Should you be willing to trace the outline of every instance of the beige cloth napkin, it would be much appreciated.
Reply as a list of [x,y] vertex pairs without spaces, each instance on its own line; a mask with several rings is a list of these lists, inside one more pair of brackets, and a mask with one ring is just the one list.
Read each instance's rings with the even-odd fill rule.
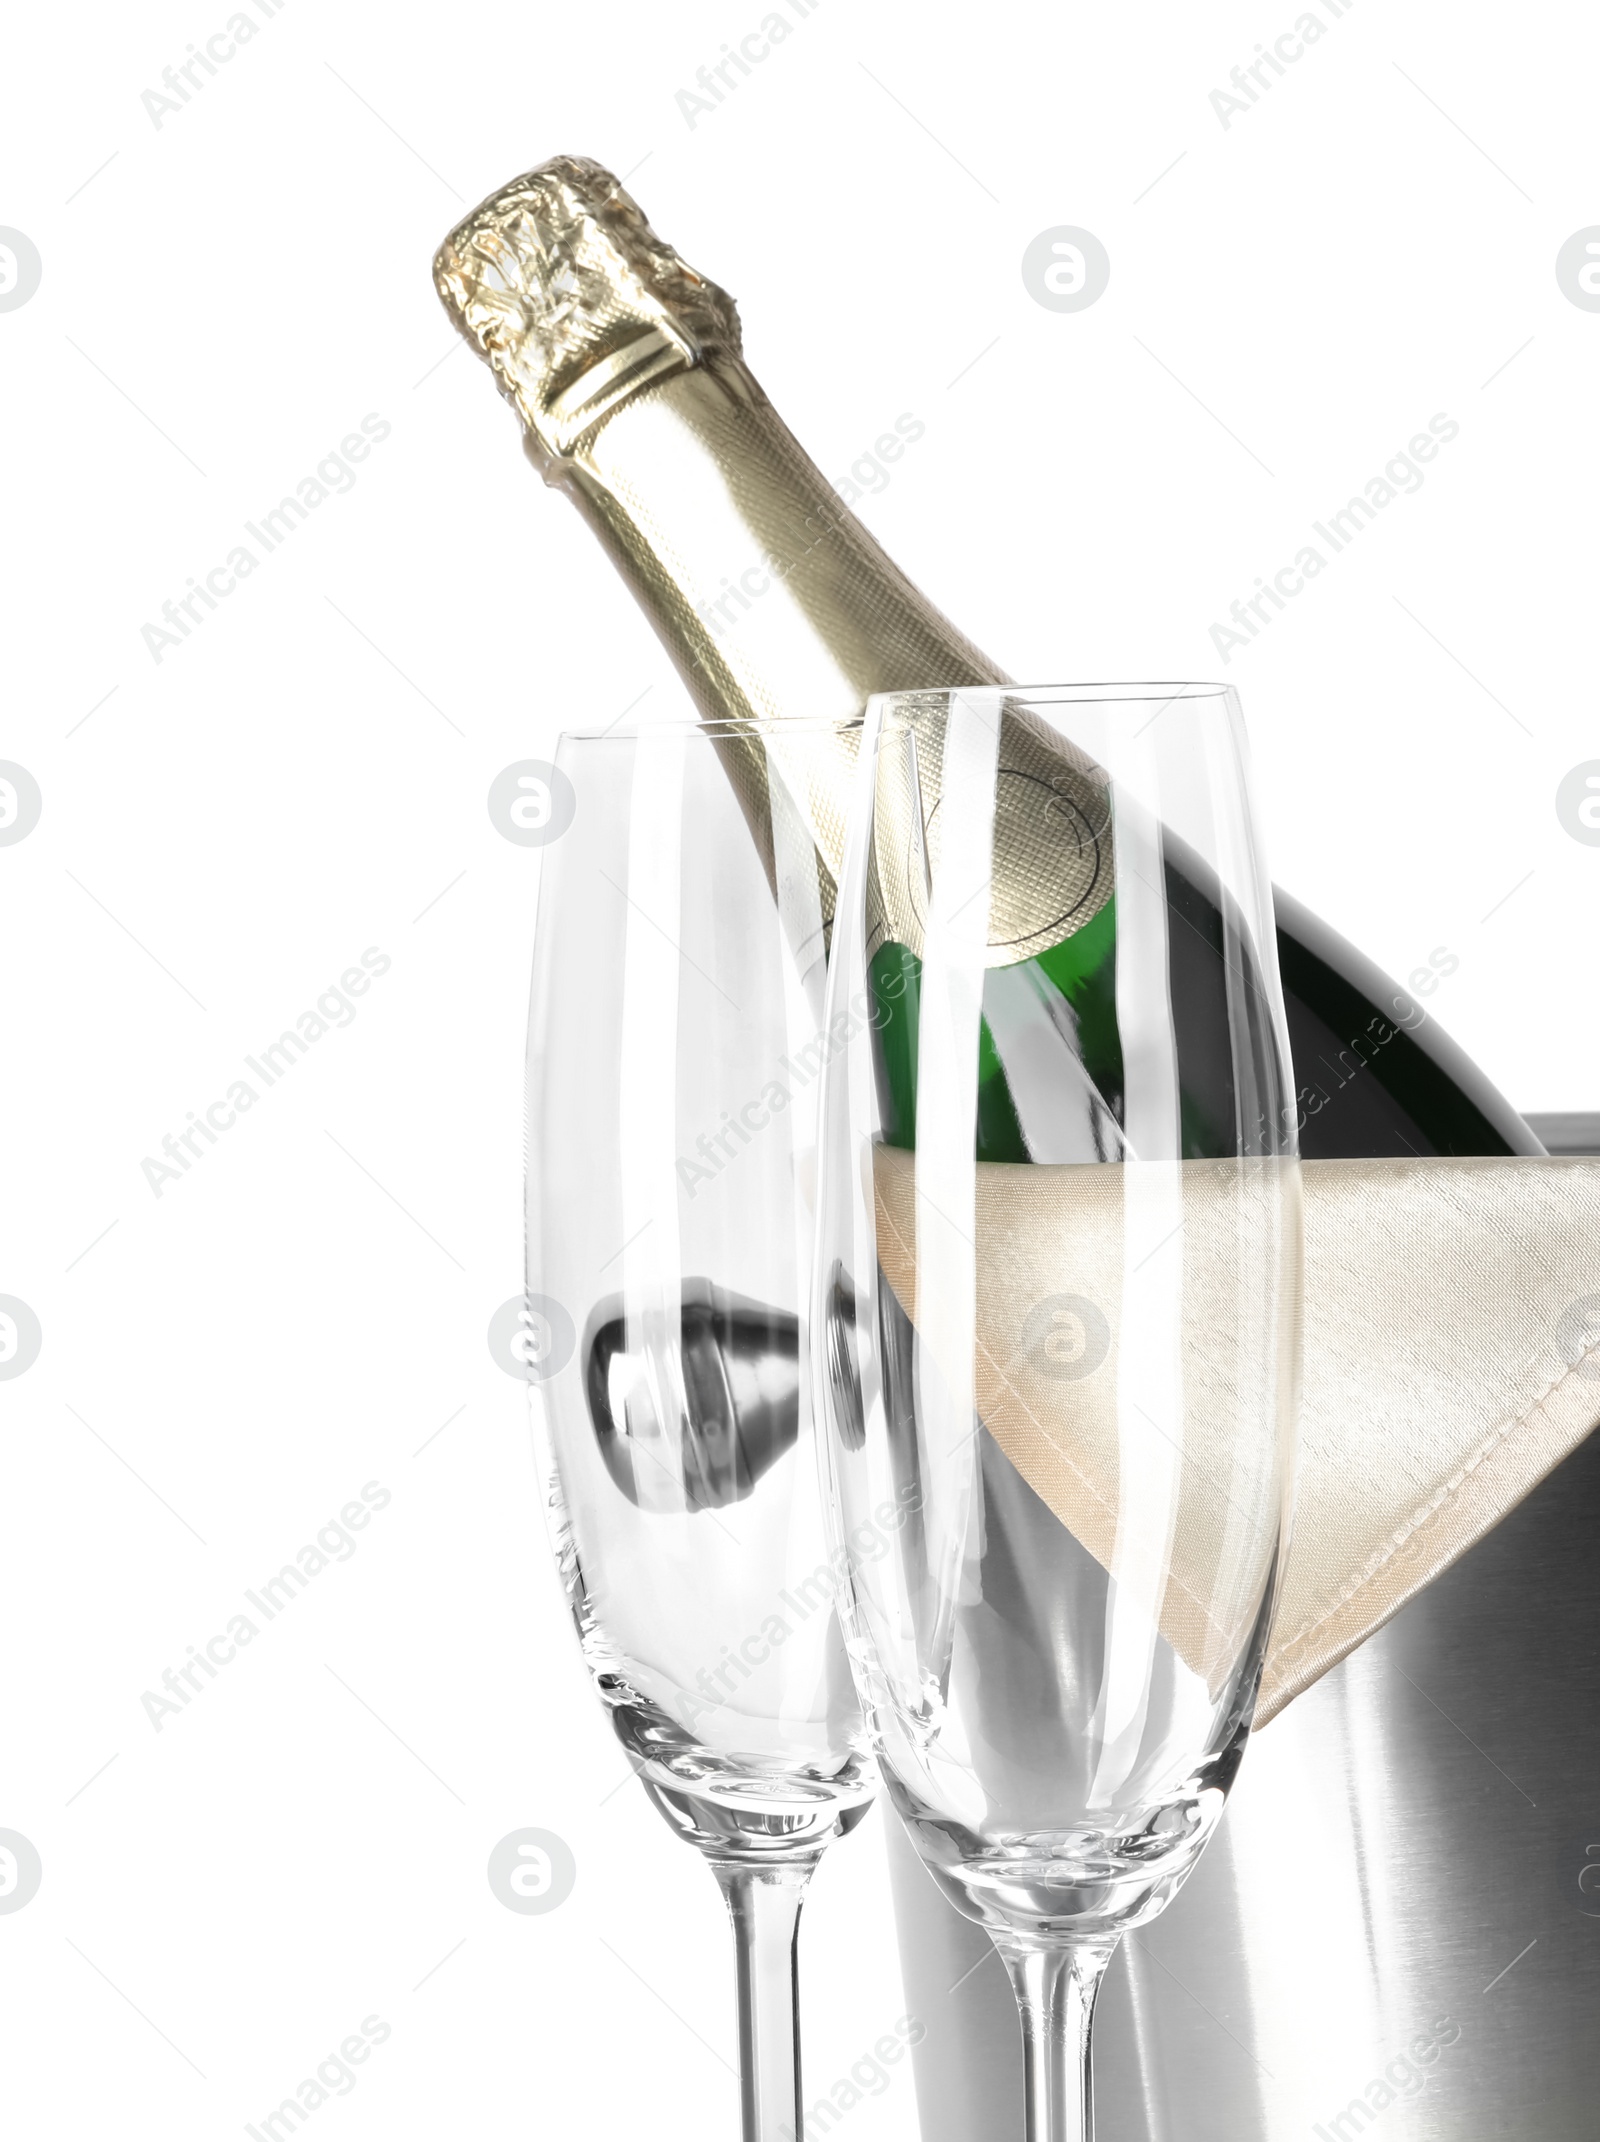
[[[1600,1422],[1600,1160],[1514,1158],[1304,1162],[1304,1341],[1292,1542],[1278,1603],[1255,1723],[1263,1725],[1495,1526]],[[976,1408],[985,1425],[1035,1491],[1103,1566],[1111,1567],[1118,1504],[1117,1293],[1103,1279],[1121,1264],[1122,1169],[977,1166]],[[1189,1255],[1184,1286],[1185,1410],[1182,1495],[1161,1627],[1182,1657],[1203,1674],[1234,1642],[1236,1614],[1214,1579],[1238,1555],[1237,1524],[1265,1517],[1259,1486],[1229,1458],[1228,1425],[1236,1401],[1263,1397],[1226,1388],[1250,1348],[1218,1337],[1220,1304],[1206,1302],[1206,1256]],[[880,1147],[876,1167],[879,1262],[907,1312],[916,1316],[914,1156]],[[1237,1177],[1194,1162],[1183,1167],[1184,1238],[1199,1251],[1208,1229],[1239,1228]],[[1064,1371],[1038,1343],[1037,1305],[1061,1297],[1104,1304],[1105,1328],[1074,1326],[1083,1354]]]

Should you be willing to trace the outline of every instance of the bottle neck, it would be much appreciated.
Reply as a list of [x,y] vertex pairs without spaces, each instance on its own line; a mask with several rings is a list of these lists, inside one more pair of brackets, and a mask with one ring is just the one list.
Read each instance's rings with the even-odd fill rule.
[[552,478],[569,489],[665,645],[706,718],[852,719],[872,692],[923,685],[998,682],[1004,678],[908,581],[799,446],[741,361],[720,356],[646,388],[614,410]]
[[[917,590],[848,509],[783,423],[738,357],[714,352],[623,400],[547,473],[570,490],[672,658],[704,720],[807,724],[768,749],[834,883],[842,863],[856,742],[841,729],[819,736],[816,725],[854,721],[873,692],[939,692],[1008,680]],[[1061,810],[1078,804],[1085,818],[1098,808],[1098,778],[1070,755],[1048,725],[1025,714],[1001,713],[994,837],[996,862],[991,964],[1008,964],[1059,942],[1104,903],[1110,867],[1099,847],[1064,855]],[[944,726],[933,707],[917,732],[916,785],[922,829],[932,821],[943,785]],[[911,890],[882,884],[883,928],[914,951],[921,941]],[[719,747],[761,819],[767,772],[736,739]],[[1073,920],[1064,922],[1063,868],[1079,881]],[[995,738],[988,738],[989,782],[995,783]],[[832,917],[831,884],[822,893],[822,920]]]

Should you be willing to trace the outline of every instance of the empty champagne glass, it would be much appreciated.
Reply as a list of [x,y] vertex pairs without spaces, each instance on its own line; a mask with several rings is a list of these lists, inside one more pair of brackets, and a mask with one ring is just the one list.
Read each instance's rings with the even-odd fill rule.
[[[801,1899],[822,1849],[864,1815],[874,1782],[837,1621],[812,1434],[807,1320],[820,1019],[832,879],[758,723],[671,727],[560,739],[547,824],[561,828],[542,860],[528,1055],[528,1304],[541,1359],[535,1415],[554,1548],[587,1663],[623,1748],[667,1823],[705,1855],[726,1897],[736,1933],[745,2142],[792,2142],[800,2127],[795,1946]],[[856,732],[786,722],[772,751],[854,754]]]
[[1084,2142],[1093,2127],[1088,2043],[1096,1989],[1120,1935],[1162,1911],[1213,1832],[1248,1736],[1284,1542],[1298,1347],[1300,1218],[1292,1090],[1267,877],[1251,816],[1239,708],[1223,687],[1189,686],[954,690],[880,696],[869,707],[834,930],[827,1024],[842,1042],[826,1073],[813,1331],[847,1646],[887,1790],[936,1882],[996,1942],[1020,2002],[1031,2142]]

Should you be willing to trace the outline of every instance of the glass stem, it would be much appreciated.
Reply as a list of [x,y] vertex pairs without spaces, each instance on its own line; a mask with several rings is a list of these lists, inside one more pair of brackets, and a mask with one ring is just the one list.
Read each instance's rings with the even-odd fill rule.
[[1114,1946],[1059,1947],[1006,1942],[995,1942],[1011,1978],[1021,2017],[1025,2070],[1025,2131],[1027,2142],[1093,2142],[1093,2103],[1090,2049],[1093,2011],[1101,1980]]
[[815,1860],[776,1863],[712,1862],[734,1926],[737,1961],[743,2142],[796,2142],[802,2132],[797,1955],[798,1921]]

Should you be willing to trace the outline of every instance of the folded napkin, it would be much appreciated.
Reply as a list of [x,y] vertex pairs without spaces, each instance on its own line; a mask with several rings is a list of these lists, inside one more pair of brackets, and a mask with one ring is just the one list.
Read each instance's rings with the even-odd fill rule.
[[[1481,1538],[1600,1423],[1600,1160],[1508,1157],[1304,1162],[1304,1328],[1294,1523],[1256,1716],[1262,1726]],[[1123,1168],[977,1165],[975,1346],[971,1383],[978,1416],[1032,1489],[1103,1567],[1111,1567],[1119,1501],[1118,1290],[1104,1279],[1122,1270]],[[1230,1421],[1271,1394],[1229,1387],[1251,1355],[1219,1316],[1227,1259],[1206,1257],[1207,1232],[1238,1255],[1241,1202],[1239,1173],[1204,1162],[1183,1164],[1185,1468],[1161,1627],[1185,1661],[1205,1675],[1236,1643],[1238,1620],[1215,1575],[1238,1560],[1237,1524],[1267,1521],[1259,1485],[1229,1452]],[[914,1322],[917,1288],[914,1155],[880,1146],[875,1170],[880,1266]],[[1039,1341],[1039,1305],[1062,1299],[1080,1305],[1073,1358],[1064,1367]],[[1272,1197],[1257,1200],[1263,1229],[1271,1228]]]

